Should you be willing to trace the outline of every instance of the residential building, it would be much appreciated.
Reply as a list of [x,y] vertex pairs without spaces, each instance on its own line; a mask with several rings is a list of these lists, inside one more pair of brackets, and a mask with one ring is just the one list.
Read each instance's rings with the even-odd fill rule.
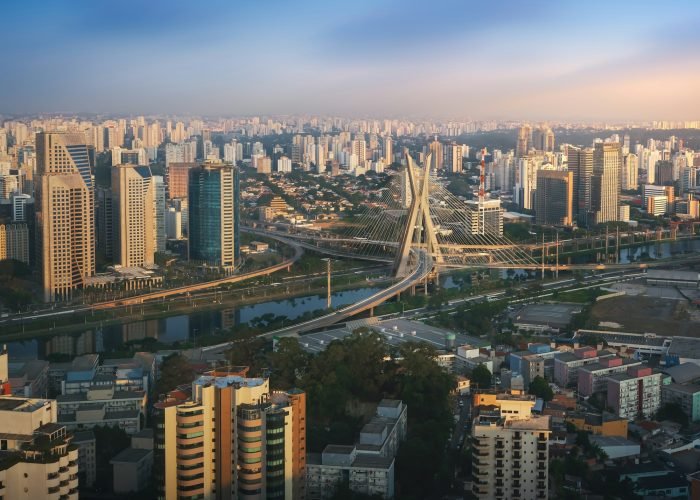
[[516,146],[516,157],[520,158],[526,156],[529,152],[532,146],[532,129],[529,124],[525,124],[519,128],[517,137]]
[[[529,498],[548,499],[548,471],[549,449],[548,442],[551,431],[550,416],[535,416],[530,413],[535,399],[517,395],[502,395],[493,398],[495,404],[489,404],[491,398],[475,407],[476,416],[472,428],[472,473],[473,477],[472,493],[476,498],[493,499]],[[475,401],[483,395],[475,395]]]
[[238,236],[238,170],[231,165],[211,163],[205,163],[189,171],[189,259],[209,266],[216,267],[226,272],[233,272],[240,253],[240,242]]
[[286,156],[281,156],[277,161],[277,172],[284,173],[292,173],[292,163],[291,159]]
[[600,351],[592,347],[584,347],[575,349],[573,353],[567,352],[561,354],[554,359],[554,379],[557,384],[562,387],[567,387],[576,385],[578,381],[578,369],[583,366],[599,362],[600,360],[615,356],[612,352],[602,350]]
[[661,373],[653,371],[651,367],[641,366],[628,367],[627,372],[614,374],[608,377],[607,404],[614,409],[616,415],[622,418],[633,419],[640,417],[650,418],[658,411],[661,401]]
[[2,396],[0,400],[0,458],[0,497],[9,499],[30,498],[58,500],[67,499],[78,499],[78,490],[79,458],[78,447],[72,443],[72,437],[65,427],[56,423],[57,414],[55,401],[43,399],[36,399]]
[[578,382],[577,386],[579,395],[587,397],[599,392],[603,392],[607,390],[607,377],[612,374],[626,372],[629,367],[642,365],[641,361],[629,359],[625,359],[615,356],[600,360],[599,362],[580,367],[578,370]]
[[639,161],[637,155],[632,153],[624,154],[621,185],[621,190],[635,190],[639,187],[638,179]]
[[78,446],[79,482],[80,486],[90,488],[94,486],[96,478],[96,439],[93,430],[78,431],[74,433],[73,443]]
[[186,388],[172,392],[155,404],[156,422],[154,475],[160,490],[160,498],[174,498],[184,496],[197,496],[204,499],[227,498],[282,498],[293,499],[305,497],[304,481],[306,464],[306,405],[305,394],[298,390],[283,392],[270,391],[268,378],[246,378],[247,367],[236,372],[211,372],[194,381],[190,390]]
[[49,362],[42,360],[29,360],[9,363],[9,377],[12,394],[25,397],[44,398],[48,397],[48,382]]
[[36,215],[38,246],[41,250],[38,254],[41,264],[44,299],[47,303],[70,298],[75,290],[83,287],[87,279],[95,273],[94,210],[93,205],[94,191],[92,172],[94,160],[94,151],[86,145],[85,134],[49,133],[41,132],[36,135],[38,185]]
[[536,224],[543,225],[569,226],[574,224],[573,209],[573,172],[568,171],[542,170],[537,173],[537,188],[535,194],[535,206]]
[[117,390],[113,384],[106,386],[95,386],[84,392],[58,395],[56,399],[58,412],[58,422],[70,430],[79,430],[90,429],[99,425],[117,426],[129,434],[141,431],[141,422],[145,415],[147,397],[145,393],[140,391],[125,391]]
[[156,239],[155,234],[155,188],[151,173],[150,166],[116,165],[112,170],[113,216],[114,214],[115,262],[122,267],[134,267],[154,264],[154,259]]
[[689,421],[694,422],[700,421],[700,384],[681,384],[672,382],[661,386],[661,406],[672,403],[678,404],[683,410],[688,417]]
[[395,466],[395,457],[401,443],[406,438],[407,428],[407,406],[400,400],[382,400],[377,407],[376,416],[361,429],[358,443],[351,445],[327,445],[321,454],[308,454],[306,469],[306,498],[310,500],[319,500],[331,498],[340,483],[347,479],[350,490],[358,494],[373,495],[388,499],[394,498]]

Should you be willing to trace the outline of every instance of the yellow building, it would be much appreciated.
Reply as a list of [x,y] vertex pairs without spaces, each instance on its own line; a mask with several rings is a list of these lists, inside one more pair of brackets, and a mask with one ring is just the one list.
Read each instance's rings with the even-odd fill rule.
[[606,418],[600,415],[594,414],[569,415],[565,420],[576,426],[577,429],[590,432],[597,435],[610,436],[620,436],[626,438],[628,433],[628,420],[615,417]]
[[190,396],[178,391],[155,405],[159,415],[156,433],[156,449],[161,455],[156,457],[156,480],[161,482],[161,498],[261,498],[303,498],[306,455],[305,393],[295,390],[287,392],[270,392],[268,378],[246,378],[243,372],[212,372],[193,382]]
[[133,267],[154,263],[155,243],[155,206],[154,201],[155,187],[149,166],[118,165],[112,168],[112,181],[114,225],[115,245],[115,262],[124,267]]

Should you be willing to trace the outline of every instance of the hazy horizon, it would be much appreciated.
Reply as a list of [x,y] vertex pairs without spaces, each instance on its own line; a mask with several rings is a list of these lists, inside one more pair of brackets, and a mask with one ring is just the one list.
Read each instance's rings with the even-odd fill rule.
[[276,0],[238,4],[217,0],[194,6],[185,2],[40,2],[34,0],[4,5],[5,30],[0,34],[5,50],[0,86],[5,101],[0,103],[0,113],[17,114],[54,113],[199,115],[203,116],[300,115],[399,117],[419,116],[455,120],[603,121],[700,120],[700,101],[695,94],[700,85],[700,34],[695,27],[700,19],[700,4],[684,0],[662,5],[649,1],[608,3],[599,0],[580,4],[504,1],[484,3],[443,0],[426,4],[416,1],[354,2],[348,6],[330,2],[285,2]]

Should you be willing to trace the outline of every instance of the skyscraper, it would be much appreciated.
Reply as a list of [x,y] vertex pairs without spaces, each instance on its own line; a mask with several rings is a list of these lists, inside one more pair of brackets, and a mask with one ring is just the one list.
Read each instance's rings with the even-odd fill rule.
[[573,224],[573,173],[569,171],[539,170],[537,177],[537,187],[535,195],[535,207],[536,223],[540,225],[564,225],[568,226]]
[[154,201],[155,189],[151,171],[148,166],[120,165],[112,168],[113,214],[115,218],[114,228],[115,246],[115,262],[124,267],[140,266],[154,263],[155,239]]
[[443,168],[444,160],[443,144],[437,140],[437,135],[434,140],[430,143],[429,150],[431,154],[432,163],[431,168],[435,171]]
[[593,149],[589,148],[577,148],[570,145],[567,149],[568,165],[568,169],[573,175],[573,204],[574,214],[579,226],[587,227],[591,210],[591,186],[593,171]]
[[305,498],[304,481],[306,465],[306,396],[302,391],[293,390],[285,392],[271,391],[268,378],[249,378],[245,376],[247,368],[237,372],[211,372],[194,381],[189,396],[178,390],[155,405],[157,418],[155,475],[163,498],[197,497],[202,498],[271,498],[290,499]]
[[390,136],[386,136],[383,141],[384,147],[384,163],[389,167],[393,162],[393,140]]
[[638,188],[638,168],[639,164],[637,155],[631,153],[624,155],[623,166],[621,180],[621,189],[626,190],[633,190]]
[[164,180],[162,176],[153,176],[154,192],[154,227],[155,249],[156,252],[165,252],[166,248],[166,224],[165,220],[166,206],[166,197]]
[[532,129],[529,124],[522,125],[518,131],[516,146],[516,157],[520,158],[526,156],[532,146]]
[[37,186],[37,233],[40,252],[44,298],[48,302],[70,298],[74,290],[84,286],[87,278],[93,276],[95,271],[94,238],[93,180],[91,169],[91,156],[83,134],[57,133],[42,133],[37,134],[36,140],[37,152],[37,171],[40,181]]
[[619,216],[620,172],[622,165],[622,156],[620,143],[596,143],[593,155],[593,172],[591,184],[591,210],[593,214],[593,225],[611,221],[617,221]]
[[554,134],[549,126],[542,126],[535,129],[532,134],[532,145],[536,150],[544,152],[554,152],[554,147],[555,141]]
[[202,262],[207,265],[217,267],[227,272],[232,272],[238,257],[238,223],[239,211],[237,210],[238,182],[237,170],[231,165],[219,163],[206,163],[194,168],[189,171],[189,260]]

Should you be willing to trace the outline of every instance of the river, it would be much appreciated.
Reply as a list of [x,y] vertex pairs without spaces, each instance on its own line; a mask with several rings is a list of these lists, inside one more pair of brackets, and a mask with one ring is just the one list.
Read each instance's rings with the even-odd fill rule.
[[[90,353],[103,353],[123,351],[129,342],[152,338],[163,344],[175,345],[179,342],[196,340],[199,335],[214,333],[222,335],[234,326],[248,324],[254,320],[260,320],[264,315],[285,316],[290,319],[297,319],[303,315],[326,307],[326,296],[311,295],[284,300],[270,301],[234,308],[230,307],[178,315],[156,319],[121,323],[75,333],[40,337],[36,339],[8,343],[8,349],[11,360],[45,359],[52,354],[66,354],[72,356]],[[368,287],[342,291],[332,294],[332,307],[338,307],[354,303],[380,291],[379,287]]]

